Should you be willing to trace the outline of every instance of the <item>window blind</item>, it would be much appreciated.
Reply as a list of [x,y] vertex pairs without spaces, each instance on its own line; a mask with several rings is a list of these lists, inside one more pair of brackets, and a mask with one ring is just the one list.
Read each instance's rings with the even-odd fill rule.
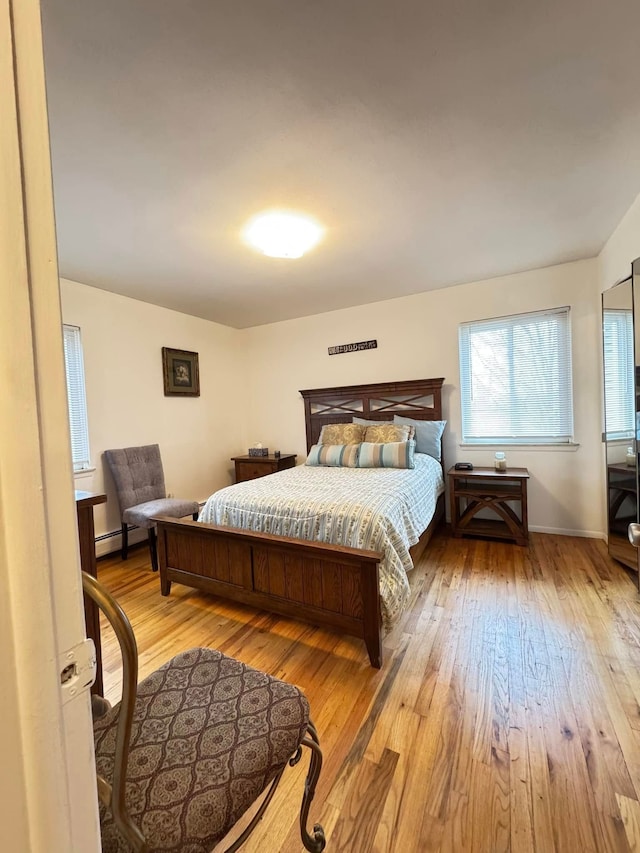
[[633,318],[631,309],[603,309],[603,349],[605,400],[605,425],[607,440],[633,438],[635,431],[634,348]]
[[570,310],[566,307],[557,309],[462,324],[459,329],[459,342],[463,441],[470,443],[531,444],[552,444],[569,443],[573,436]]
[[74,471],[82,470],[90,467],[89,443],[83,356],[80,328],[64,324],[63,331],[65,364],[67,385],[67,395],[71,437],[72,456]]

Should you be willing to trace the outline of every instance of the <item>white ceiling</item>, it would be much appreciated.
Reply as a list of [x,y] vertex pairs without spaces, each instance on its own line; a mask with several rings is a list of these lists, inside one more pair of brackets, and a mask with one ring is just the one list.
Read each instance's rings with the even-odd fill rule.
[[[64,277],[241,328],[596,255],[640,190],[640,2],[634,0],[190,0],[42,0],[60,268]],[[251,214],[276,206],[298,209],[316,217],[329,229],[322,245],[301,260],[279,260],[252,253],[238,234]]]

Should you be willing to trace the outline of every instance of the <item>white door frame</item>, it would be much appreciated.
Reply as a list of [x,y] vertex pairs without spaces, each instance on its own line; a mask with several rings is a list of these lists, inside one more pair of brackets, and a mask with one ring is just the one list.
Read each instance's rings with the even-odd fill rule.
[[38,0],[0,0],[0,354],[0,637],[0,719],[4,735],[1,767],[0,832],[2,850],[30,853],[88,853],[100,850],[90,708],[88,690],[63,704],[58,660],[85,637],[62,346],[62,333],[39,6]]

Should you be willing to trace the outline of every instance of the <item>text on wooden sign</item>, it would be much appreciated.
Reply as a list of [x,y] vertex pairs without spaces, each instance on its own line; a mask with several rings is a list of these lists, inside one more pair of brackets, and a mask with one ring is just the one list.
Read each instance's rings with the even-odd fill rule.
[[365,350],[373,349],[377,348],[377,340],[368,340],[370,341],[365,341],[347,344],[328,347],[328,354],[330,355],[354,352]]

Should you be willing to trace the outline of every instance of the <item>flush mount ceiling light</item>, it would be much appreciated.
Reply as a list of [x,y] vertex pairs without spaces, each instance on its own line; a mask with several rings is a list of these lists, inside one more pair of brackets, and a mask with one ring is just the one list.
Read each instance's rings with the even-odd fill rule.
[[243,232],[245,241],[251,246],[269,257],[294,259],[299,258],[316,245],[323,236],[324,230],[322,226],[313,219],[302,214],[274,210],[261,213],[253,217],[247,224]]

